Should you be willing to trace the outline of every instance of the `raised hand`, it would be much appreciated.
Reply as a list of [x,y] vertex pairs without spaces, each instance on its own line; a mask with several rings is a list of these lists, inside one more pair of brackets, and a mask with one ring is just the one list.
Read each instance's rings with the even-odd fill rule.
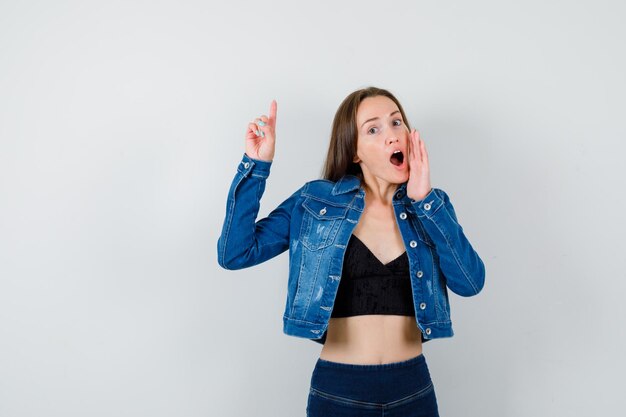
[[423,199],[431,190],[429,164],[427,151],[423,140],[421,140],[419,132],[413,128],[409,136],[409,179],[407,185],[407,194],[409,198],[419,201]]
[[277,104],[274,99],[270,106],[269,117],[262,115],[249,124],[246,133],[246,154],[251,158],[266,161],[272,161],[274,157],[275,147],[275,132]]

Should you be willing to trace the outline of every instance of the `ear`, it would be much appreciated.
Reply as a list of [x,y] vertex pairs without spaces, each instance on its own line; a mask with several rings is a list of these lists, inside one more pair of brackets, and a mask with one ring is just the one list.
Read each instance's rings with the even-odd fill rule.
[[359,163],[361,161],[359,157],[357,156],[359,155],[355,155],[353,158],[353,163]]

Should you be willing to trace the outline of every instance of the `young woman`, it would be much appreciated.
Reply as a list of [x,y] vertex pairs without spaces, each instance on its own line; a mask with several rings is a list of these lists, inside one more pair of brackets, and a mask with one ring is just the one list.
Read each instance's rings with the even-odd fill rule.
[[431,187],[428,154],[418,132],[411,129],[400,102],[387,90],[371,87],[353,92],[341,103],[334,119],[323,179],[307,182],[263,219],[256,220],[260,201],[274,156],[277,103],[272,101],[269,116],[263,115],[247,126],[246,149],[229,191],[223,228],[218,244],[218,262],[226,269],[245,268],[267,260],[289,249],[288,292],[283,320],[285,334],[311,339],[324,345],[312,375],[307,407],[307,416],[438,416],[437,400],[421,345],[431,339],[453,336],[447,289],[465,297],[481,292],[485,274],[484,264],[464,234],[448,195],[441,189]]

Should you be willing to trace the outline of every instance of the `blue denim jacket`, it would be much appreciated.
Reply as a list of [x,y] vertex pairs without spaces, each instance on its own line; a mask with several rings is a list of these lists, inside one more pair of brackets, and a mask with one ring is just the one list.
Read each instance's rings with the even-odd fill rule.
[[[363,211],[365,193],[357,177],[348,175],[338,181],[318,180],[307,182],[264,218],[256,221],[271,163],[250,158],[244,153],[229,191],[223,228],[217,244],[219,265],[227,269],[241,269],[261,263],[289,249],[289,269],[287,299],[283,319],[283,332],[288,335],[311,339],[319,343],[325,343],[327,327],[342,274],[343,257],[350,237]],[[480,292],[484,284],[485,270],[484,264],[464,234],[448,196],[443,190],[434,188],[422,200],[416,201],[406,196],[406,184],[400,184],[393,198],[394,213],[408,254],[416,322],[424,340],[453,336],[447,288],[461,296],[471,296]]]

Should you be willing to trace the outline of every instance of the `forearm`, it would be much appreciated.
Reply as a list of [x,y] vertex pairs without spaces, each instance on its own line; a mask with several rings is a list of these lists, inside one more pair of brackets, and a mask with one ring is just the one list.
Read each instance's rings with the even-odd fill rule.
[[251,250],[255,240],[255,224],[260,205],[260,200],[265,189],[265,184],[270,172],[271,162],[262,161],[253,159],[244,154],[230,187],[226,207],[226,213],[218,243],[218,264],[227,269],[238,269],[242,267],[242,258]]
[[434,188],[422,199],[413,203],[416,208],[419,217],[434,245],[439,259],[441,270],[446,278],[448,288],[457,294],[463,296],[470,296],[479,293],[484,286],[485,272],[484,264],[465,235],[462,227],[458,222],[454,209],[447,195],[443,190]]

